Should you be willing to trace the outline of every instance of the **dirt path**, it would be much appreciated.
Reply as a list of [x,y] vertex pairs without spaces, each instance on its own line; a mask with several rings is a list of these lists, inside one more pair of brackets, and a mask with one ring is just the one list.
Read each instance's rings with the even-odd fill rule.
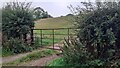
[[0,57],[0,60],[2,58],[2,63],[6,63],[14,61],[25,56],[27,56],[27,55],[40,50],[44,50],[44,48],[40,48],[40,49],[35,50],[31,52],[24,53],[15,55],[9,56],[7,57]]
[[33,60],[27,63],[23,63],[23,64],[17,66],[45,66],[45,64],[46,64],[50,61],[56,58],[59,58],[61,56],[53,55],[51,56],[45,57],[35,60]]
[[[0,56],[0,60],[2,58],[2,63],[7,63],[8,62],[15,61],[15,60],[23,57],[27,55],[36,51],[43,50],[49,48],[49,49],[53,49],[53,46],[48,46],[46,47],[40,48],[31,52],[19,54],[6,57],[1,57]],[[61,49],[57,46],[60,44],[55,44],[54,47],[55,45],[54,49],[56,50]]]
[[[48,61],[52,60],[59,57],[60,56],[55,55],[51,55],[53,56],[44,57],[37,60],[35,60],[31,61],[26,64],[20,64],[20,66],[25,66],[23,65],[28,66],[44,66],[47,62]],[[36,51],[41,50],[41,51],[47,49],[53,49],[53,46],[50,46],[46,47],[40,48],[31,52],[25,53],[20,54],[11,56],[5,57],[2,58],[2,63],[6,63],[14,61],[27,55]],[[54,45],[54,49],[56,50],[60,50],[60,49],[59,45],[62,45],[60,44],[58,44],[58,43]]]
[[5,63],[10,62],[23,57],[24,56],[28,55],[30,53],[23,53],[25,54],[20,54],[12,56],[4,57],[2,59],[2,63]]

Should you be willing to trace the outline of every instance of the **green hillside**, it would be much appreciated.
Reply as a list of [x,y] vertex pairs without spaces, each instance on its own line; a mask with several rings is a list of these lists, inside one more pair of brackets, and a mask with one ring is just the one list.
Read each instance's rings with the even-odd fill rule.
[[62,17],[52,18],[42,19],[35,21],[35,28],[39,29],[40,28],[44,28],[42,29],[49,28],[66,28],[73,27],[74,23],[73,25],[73,18],[70,16],[66,16]]
[[[35,21],[35,29],[48,29],[51,28],[49,29],[54,28],[69,28],[74,26],[73,21],[73,17],[71,16],[66,16],[62,17],[52,18],[42,19]],[[42,39],[43,43],[41,44],[45,45],[48,45],[53,43],[52,38],[54,37],[52,36],[51,36],[53,33],[53,31],[51,30],[42,30],[42,34],[43,32],[44,36],[41,37],[45,39]],[[69,31],[66,29],[63,29],[59,30],[54,30],[54,34],[55,35],[54,41],[55,43],[60,42],[63,38],[67,38],[67,33],[68,34],[67,32]],[[39,30],[34,30],[34,33],[36,37],[39,37],[39,43],[42,43],[40,41],[40,37],[41,31]],[[73,30],[69,30],[71,35],[71,33],[74,33]],[[66,34],[66,35],[56,35],[58,34]],[[45,35],[46,33],[47,35]],[[49,33],[50,35],[48,35]]]

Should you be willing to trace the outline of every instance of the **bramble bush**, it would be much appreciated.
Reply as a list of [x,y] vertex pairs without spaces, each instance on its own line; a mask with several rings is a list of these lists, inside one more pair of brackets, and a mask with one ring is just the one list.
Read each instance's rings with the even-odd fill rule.
[[75,19],[77,24],[75,25],[81,30],[77,30],[77,39],[69,41],[71,42],[66,41],[66,43],[64,47],[63,48],[63,57],[66,63],[71,63],[75,64],[73,66],[77,65],[88,66],[114,66],[118,67],[119,65],[119,61],[118,61],[120,57],[120,40],[120,27],[119,29],[120,23],[120,2],[96,2],[96,5],[91,3],[92,2],[86,3],[87,2],[82,2],[82,4],[86,7],[84,8],[79,8],[81,7],[75,8],[78,13],[76,13],[76,17]]

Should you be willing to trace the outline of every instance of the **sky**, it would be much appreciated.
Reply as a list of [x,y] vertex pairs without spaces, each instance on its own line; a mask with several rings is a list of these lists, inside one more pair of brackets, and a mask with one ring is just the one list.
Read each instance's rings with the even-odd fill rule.
[[[64,16],[72,12],[66,7],[69,6],[70,6],[70,4],[74,6],[75,8],[77,5],[81,6],[80,3],[81,2],[88,2],[89,1],[94,2],[97,0],[4,0],[0,2],[0,7],[1,7],[3,2],[9,2],[16,1],[20,2],[18,1],[22,2],[26,1],[27,2],[32,2],[32,7],[40,7],[44,9],[46,11],[52,16],[55,17]],[[101,1],[99,0],[98,0],[96,1]]]
[[70,4],[76,6],[81,4],[78,2],[33,2],[32,5],[34,7],[40,7],[44,9],[46,11],[52,16],[55,17],[64,16],[71,13],[70,9],[66,6],[70,6]]

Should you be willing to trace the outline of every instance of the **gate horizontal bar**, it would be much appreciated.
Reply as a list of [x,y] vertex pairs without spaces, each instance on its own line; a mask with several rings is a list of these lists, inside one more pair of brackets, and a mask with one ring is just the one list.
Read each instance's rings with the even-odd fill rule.
[[55,30],[66,29],[79,29],[77,28],[47,28],[45,29],[32,29],[35,30]]

